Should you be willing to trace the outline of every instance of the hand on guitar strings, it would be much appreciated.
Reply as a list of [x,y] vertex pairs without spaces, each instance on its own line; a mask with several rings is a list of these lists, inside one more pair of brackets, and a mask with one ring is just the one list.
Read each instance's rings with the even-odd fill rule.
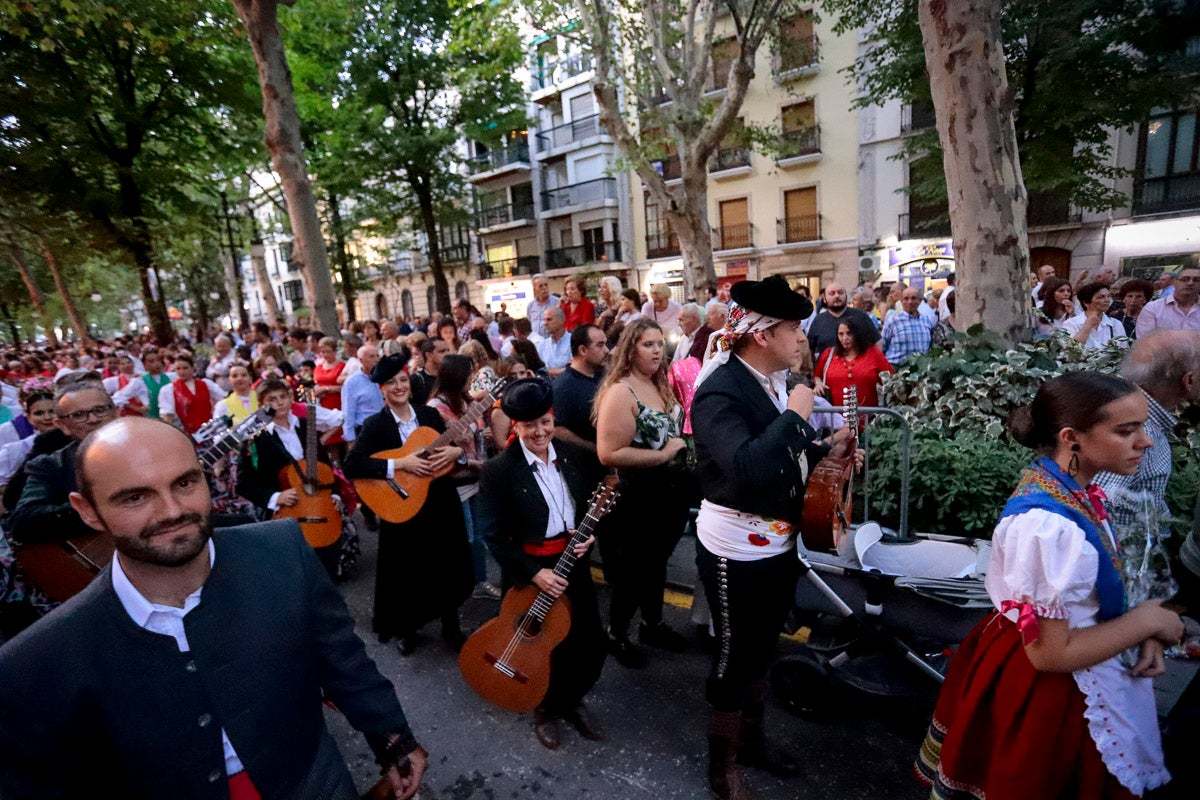
[[[581,558],[586,554],[595,541],[595,536],[591,535],[584,541],[574,546],[573,551],[576,558]],[[570,531],[569,534],[574,535],[575,531]]]
[[296,505],[299,501],[299,494],[297,490],[293,488],[289,488],[281,491],[276,500],[276,506],[279,508],[286,508]]
[[547,568],[543,568],[536,573],[533,578],[533,583],[542,591],[546,593],[553,598],[558,598],[566,590],[568,583],[566,579],[558,575],[552,570]]
[[[836,449],[840,445],[849,441],[858,435],[848,427],[843,427],[836,431],[831,438],[831,446]],[[865,451],[861,448],[856,448],[853,455],[856,471],[861,471],[865,460]]]

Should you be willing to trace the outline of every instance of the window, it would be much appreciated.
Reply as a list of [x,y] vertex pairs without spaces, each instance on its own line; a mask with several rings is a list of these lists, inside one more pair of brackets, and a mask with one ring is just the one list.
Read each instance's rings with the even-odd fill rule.
[[645,203],[645,213],[647,254],[647,258],[660,258],[668,256],[679,255],[680,250],[677,238],[673,233],[660,207],[647,196]]
[[811,66],[817,62],[817,39],[814,33],[812,12],[804,12],[779,21],[779,52],[776,72],[784,72]]
[[724,250],[746,248],[752,246],[751,226],[748,214],[748,198],[720,201],[719,208],[720,227],[719,232],[719,249]]
[[784,143],[781,155],[786,158],[820,153],[819,130],[816,123],[815,106],[813,100],[807,100],[781,108],[781,120]]
[[583,256],[586,262],[590,262],[601,261],[605,260],[604,235],[603,227],[594,227],[581,230],[583,249]]
[[406,319],[410,320],[415,317],[415,313],[412,292],[407,289],[402,291],[401,301],[402,309],[402,314]]
[[295,303],[303,303],[304,299],[304,292],[302,280],[289,280],[282,284],[283,295],[286,300]]
[[519,184],[511,187],[511,196],[514,213],[513,215],[514,219],[528,218],[532,216],[533,208],[533,196],[531,184]]
[[1200,136],[1196,136],[1200,121],[1200,109],[1157,113],[1143,127],[1140,134],[1134,196],[1134,212],[1144,214],[1186,210],[1200,208]]
[[810,187],[792,190],[784,192],[784,216],[779,234],[779,242],[784,243],[811,241],[820,239],[820,218],[817,211],[816,188]]
[[427,288],[426,296],[427,302],[427,314],[432,315],[433,312],[437,310],[436,288],[432,285]]
[[739,57],[740,47],[736,39],[730,38],[712,42],[711,50],[711,72],[709,84],[706,88],[710,91],[727,88],[728,74],[732,64]]
[[948,203],[945,197],[928,197],[928,193],[944,182],[942,158],[939,153],[909,162],[909,195],[908,199],[909,213],[901,216],[899,238],[925,238],[950,235]]
[[460,280],[455,283],[455,297],[458,299],[464,299],[469,301],[470,297],[469,289],[465,281]]

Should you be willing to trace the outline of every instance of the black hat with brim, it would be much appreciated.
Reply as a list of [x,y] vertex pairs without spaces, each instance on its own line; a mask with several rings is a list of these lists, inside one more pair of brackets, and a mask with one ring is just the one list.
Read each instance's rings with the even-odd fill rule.
[[813,312],[813,305],[811,301],[792,290],[784,278],[777,275],[772,275],[760,281],[741,281],[731,286],[730,293],[733,301],[747,310],[786,321],[807,319]]
[[385,384],[405,369],[408,359],[400,354],[392,354],[380,359],[376,365],[372,370],[369,377],[372,382],[378,384]]
[[510,420],[528,422],[539,419],[552,409],[553,401],[553,391],[550,383],[542,378],[532,377],[515,381],[504,389],[501,400],[501,410]]

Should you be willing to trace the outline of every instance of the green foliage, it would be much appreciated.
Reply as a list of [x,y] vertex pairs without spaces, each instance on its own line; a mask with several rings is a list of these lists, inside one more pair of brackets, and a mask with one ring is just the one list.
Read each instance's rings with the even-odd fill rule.
[[[988,536],[1002,507],[1011,493],[1021,470],[1033,460],[1035,453],[1011,441],[1004,432],[1004,420],[1012,409],[1030,403],[1038,388],[1050,378],[1073,371],[1090,370],[1116,374],[1125,349],[1115,344],[1089,351],[1064,336],[1011,348],[1003,348],[995,334],[977,326],[953,339],[954,348],[908,358],[895,374],[883,376],[886,405],[902,409],[912,428],[910,504],[910,530]],[[872,517],[897,527],[900,477],[899,425],[883,417],[870,427]],[[1167,490],[1167,502],[1181,529],[1190,525],[1200,482],[1200,411],[1194,407],[1180,414],[1185,432],[1172,446],[1173,474]]]
[[[1105,209],[1122,205],[1126,199],[1105,181],[1125,174],[1112,165],[1110,129],[1137,126],[1157,107],[1174,107],[1191,101],[1195,85],[1194,74],[1181,73],[1179,56],[1188,38],[1200,32],[1200,18],[1194,3],[1174,0],[1003,0],[1002,23],[1008,82],[1014,97],[1014,115],[1024,181],[1031,195],[1067,198],[1082,208]],[[892,99],[928,106],[931,100],[915,0],[822,0],[821,7],[837,18],[837,31],[848,32],[862,28],[868,31],[867,48],[849,72],[862,90],[860,104],[869,105]],[[907,157],[938,150],[936,134],[928,130],[906,140]],[[944,179],[938,176],[930,193],[945,203]]]

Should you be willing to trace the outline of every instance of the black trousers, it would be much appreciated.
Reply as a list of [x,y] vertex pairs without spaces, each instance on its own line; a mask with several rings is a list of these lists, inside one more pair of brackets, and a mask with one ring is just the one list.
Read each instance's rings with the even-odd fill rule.
[[778,639],[788,614],[795,602],[795,588],[799,573],[799,562],[795,553],[790,551],[763,560],[741,561],[715,556],[697,540],[697,565],[711,609],[717,640],[717,645],[706,687],[706,699],[715,710],[729,712],[740,711],[749,697],[751,687],[764,679],[775,653]]
[[610,588],[609,626],[615,635],[627,634],[635,612],[640,610],[642,622],[648,626],[655,626],[661,622],[668,561],[683,533],[688,513],[688,499],[678,472],[670,469],[656,468],[640,470],[623,470],[621,474],[620,496],[611,513],[597,528],[597,537],[606,581]]
[[[591,574],[590,558],[586,556],[577,561],[569,576],[565,596],[571,603],[571,626],[566,637],[551,653],[551,674],[549,688],[541,706],[550,715],[561,716],[576,709],[600,677],[607,652],[606,640],[600,616],[595,586]],[[535,558],[543,568],[553,569],[558,559],[557,555]],[[506,578],[505,589],[510,585]]]

